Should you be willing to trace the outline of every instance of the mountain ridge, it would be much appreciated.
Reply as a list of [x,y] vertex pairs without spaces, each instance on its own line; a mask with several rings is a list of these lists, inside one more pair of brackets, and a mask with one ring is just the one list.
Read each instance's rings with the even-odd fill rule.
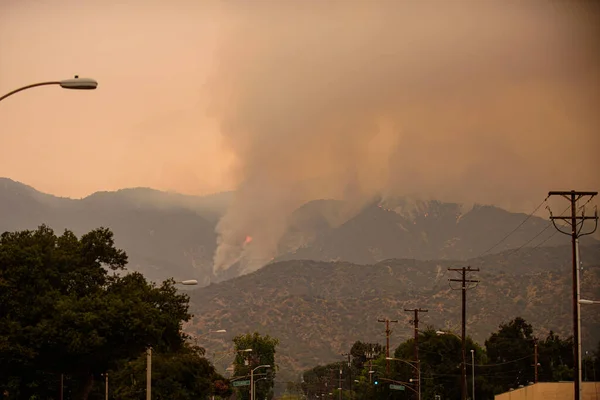
[[[481,283],[467,293],[467,333],[481,344],[501,324],[519,315],[532,324],[538,336],[546,336],[550,330],[567,337],[571,329],[571,255],[569,246],[549,247],[488,255],[465,262],[456,260],[386,260],[374,265],[358,265],[345,262],[325,262],[310,260],[293,260],[272,264],[252,273],[191,291],[191,311],[196,315],[185,330],[197,334],[225,328],[232,335],[256,331],[279,338],[281,342],[279,357],[282,370],[288,371],[291,377],[306,368],[339,360],[339,354],[347,352],[354,341],[384,342],[383,328],[377,322],[378,318],[397,319],[401,322],[393,327],[392,346],[412,336],[410,317],[403,309],[418,307],[429,309],[421,324],[460,332],[460,292],[451,288],[447,279],[460,277],[446,268],[470,265],[481,270],[470,276]],[[600,299],[600,245],[581,247],[584,272],[582,279],[582,298]],[[600,311],[594,307],[587,307],[582,330],[584,348],[593,350],[600,338]],[[206,336],[203,343],[209,354],[227,350],[230,345],[227,336]],[[224,371],[228,362],[219,365]]]
[[[164,192],[148,188],[134,188],[97,192],[81,199],[64,198],[42,193],[30,186],[5,178],[0,178],[0,208],[4,216],[0,221],[0,229],[12,231],[35,228],[44,223],[58,231],[69,229],[79,235],[100,226],[111,228],[115,234],[116,245],[126,250],[130,257],[130,268],[144,273],[152,280],[160,281],[172,276],[178,279],[196,279],[203,285],[231,278],[246,272],[241,264],[217,274],[213,271],[213,258],[217,245],[216,225],[234,197],[233,191],[201,197]],[[526,214],[509,212],[493,206],[476,205],[468,209],[459,204],[401,198],[378,198],[357,210],[341,200],[322,199],[307,202],[294,211],[288,220],[288,229],[279,242],[278,253],[273,262],[300,259],[309,259],[325,261],[343,260],[356,264],[375,264],[385,259],[405,258],[428,259],[465,259],[483,254],[526,218]],[[550,221],[532,216],[518,231],[492,249],[494,253],[519,247],[544,230],[531,246],[567,244],[568,238],[549,229]],[[586,236],[581,244],[595,242]]]

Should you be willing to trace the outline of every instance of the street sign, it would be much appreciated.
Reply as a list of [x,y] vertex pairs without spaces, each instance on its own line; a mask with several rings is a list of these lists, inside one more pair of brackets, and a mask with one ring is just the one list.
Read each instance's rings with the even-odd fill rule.
[[399,390],[403,391],[405,390],[405,386],[400,385],[390,384],[390,389],[395,390]]
[[251,380],[241,380],[239,381],[233,381],[233,385],[234,387],[245,386],[249,386],[251,382],[249,381]]

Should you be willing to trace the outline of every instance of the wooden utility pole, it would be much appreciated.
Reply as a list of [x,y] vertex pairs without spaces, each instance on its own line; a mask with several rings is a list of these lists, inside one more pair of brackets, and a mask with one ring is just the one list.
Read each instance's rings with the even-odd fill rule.
[[[573,191],[550,191],[547,196],[561,196],[567,199],[570,203],[571,212],[570,216],[556,216],[550,215],[550,218],[557,230],[563,234],[571,236],[572,244],[572,274],[573,310],[573,343],[574,365],[574,400],[580,400],[581,394],[580,390],[581,382],[581,369],[580,332],[579,325],[580,321],[579,304],[579,270],[577,250],[577,243],[579,237],[591,234],[596,231],[598,223],[598,216],[596,211],[594,216],[585,216],[584,210],[580,216],[577,215],[577,202],[585,197],[592,198],[599,192]],[[595,220],[595,226],[593,230],[582,234],[582,229],[586,220]],[[570,226],[570,232],[565,232],[556,225],[555,220],[562,220]]]
[[390,329],[390,323],[398,323],[398,320],[390,320],[388,318],[384,319],[378,319],[378,322],[382,322],[385,323],[386,345],[386,373],[389,378],[390,370],[390,361],[388,358],[390,357],[389,353],[390,345],[390,336],[392,332]]
[[342,400],[342,383],[343,363],[340,363],[339,376],[339,383],[338,390],[339,400]]
[[537,339],[534,339],[534,383],[538,383],[538,346]]
[[476,283],[480,281],[466,279],[466,274],[469,272],[475,272],[479,271],[479,268],[473,268],[469,267],[455,268],[448,268],[449,271],[461,272],[461,279],[449,279],[450,282],[461,282],[462,300],[462,330],[461,334],[462,350],[462,361],[461,394],[461,400],[467,400],[466,356],[466,290],[473,287],[467,287],[467,284]]
[[349,385],[351,399],[353,396],[353,387],[352,368],[352,357],[351,353],[345,353],[341,355],[347,357],[347,361],[349,380],[350,384]]
[[404,309],[405,312],[414,312],[414,319],[409,322],[414,325],[414,354],[416,366],[415,374],[416,386],[416,390],[418,394],[419,400],[420,400],[420,390],[421,386],[420,377],[420,369],[419,346],[419,312],[428,312],[427,309],[416,308],[414,309]]

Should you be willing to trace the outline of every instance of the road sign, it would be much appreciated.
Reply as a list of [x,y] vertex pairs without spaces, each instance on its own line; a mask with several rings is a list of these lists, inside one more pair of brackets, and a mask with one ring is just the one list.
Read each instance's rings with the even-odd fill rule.
[[399,390],[403,391],[405,390],[405,386],[400,385],[390,384],[390,389],[395,390]]
[[241,380],[239,381],[233,381],[233,385],[234,387],[245,386],[249,386],[251,382],[249,381],[251,380]]

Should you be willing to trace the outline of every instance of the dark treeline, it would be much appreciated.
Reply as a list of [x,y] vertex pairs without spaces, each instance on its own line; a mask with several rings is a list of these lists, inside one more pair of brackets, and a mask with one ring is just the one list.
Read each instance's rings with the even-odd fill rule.
[[[472,390],[473,358],[475,377],[475,399],[493,399],[496,394],[536,382],[535,354],[537,346],[537,382],[551,382],[573,380],[573,338],[561,338],[551,331],[544,337],[534,337],[534,328],[522,318],[518,317],[511,321],[500,325],[498,330],[490,335],[482,347],[470,338],[466,339],[467,383],[469,398]],[[384,348],[379,344],[356,342],[350,350],[350,357],[328,365],[314,367],[303,374],[303,381],[299,389],[310,398],[323,395],[337,397],[341,371],[342,396],[346,399],[417,398],[416,388],[417,370],[415,366],[414,338],[410,338],[398,346],[393,352],[393,360],[386,360]],[[462,355],[460,338],[454,333],[437,331],[431,326],[419,333],[419,355],[422,398],[435,399],[437,394],[443,399],[461,399],[461,371]],[[600,374],[600,342],[597,351],[583,358],[583,380],[596,380]],[[389,375],[385,366],[389,362]],[[396,385],[394,390],[389,385]]]

